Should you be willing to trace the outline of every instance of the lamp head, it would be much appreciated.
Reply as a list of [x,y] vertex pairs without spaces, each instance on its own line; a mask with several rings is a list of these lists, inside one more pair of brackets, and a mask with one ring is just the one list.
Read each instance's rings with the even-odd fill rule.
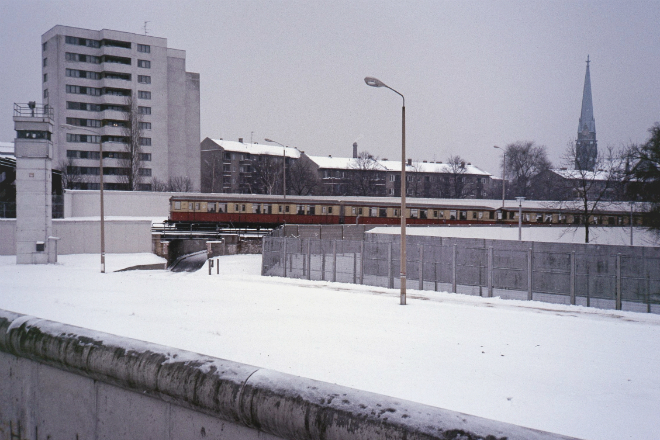
[[387,87],[384,83],[377,79],[372,77],[365,77],[364,80],[367,85],[374,87]]
[[263,140],[265,140],[265,142],[275,142],[272,140],[267,138]]

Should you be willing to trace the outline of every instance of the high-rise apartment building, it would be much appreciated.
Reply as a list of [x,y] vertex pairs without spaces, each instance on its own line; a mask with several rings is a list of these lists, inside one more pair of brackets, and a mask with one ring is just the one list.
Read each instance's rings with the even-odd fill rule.
[[[200,102],[199,73],[186,72],[185,51],[168,48],[166,38],[109,30],[96,31],[57,25],[42,35],[42,80],[43,102],[54,109],[53,158],[54,167],[66,167],[77,188],[96,189],[99,185],[99,143],[102,142],[104,189],[126,189],[129,166],[128,137],[138,135],[139,154],[136,174],[139,180],[138,189],[149,190],[155,180],[166,183],[171,179],[190,179],[193,191],[200,189]],[[130,134],[127,129],[131,99],[135,102],[138,130]]]

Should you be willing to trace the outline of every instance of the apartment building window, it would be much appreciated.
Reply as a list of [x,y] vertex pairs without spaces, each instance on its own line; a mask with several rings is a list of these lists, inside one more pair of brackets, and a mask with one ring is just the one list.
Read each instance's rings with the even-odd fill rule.
[[100,96],[103,89],[97,88],[87,87],[70,85],[66,85],[66,92],[74,94],[81,94],[95,96]]
[[139,129],[144,130],[151,130],[152,127],[152,123],[150,122],[139,122]]
[[48,89],[44,89],[43,92],[43,98],[48,98]]
[[147,115],[151,115],[151,107],[138,106],[138,113],[141,114]]
[[131,48],[131,44],[132,43],[123,41],[105,39],[101,41],[101,42],[103,46],[116,47],[125,48],[130,49]]
[[129,139],[128,137],[120,136],[114,136],[106,135],[102,137],[103,141],[103,142],[116,143],[128,143]]
[[72,69],[65,69],[65,73],[67,77],[82,78],[98,80],[102,79],[101,78],[101,73],[82,70]]
[[151,76],[145,75],[138,75],[138,83],[145,84],[151,84]]
[[74,53],[70,53],[66,52],[65,57],[66,61],[81,62],[96,64],[101,64],[101,57]]
[[150,45],[138,44],[137,45],[137,51],[139,52],[146,53],[150,53]]
[[108,110],[116,111],[121,112],[125,112],[129,111],[127,106],[111,104],[104,104],[100,106],[101,111]]
[[43,81],[44,83],[47,82],[47,73],[44,73],[43,76]]
[[151,176],[152,174],[152,170],[148,168],[139,168],[138,173],[141,176]]
[[390,182],[395,182],[396,180],[396,176],[394,175],[390,175]]
[[43,58],[43,67],[47,67],[47,64],[48,58]]
[[130,96],[131,94],[131,90],[129,89],[111,88],[107,88],[107,87],[103,89],[103,94],[105,95],[118,96]]
[[151,161],[151,153],[140,153],[139,156],[139,160],[144,161]]
[[105,119],[107,120],[103,120],[102,124],[103,126],[118,127],[126,127],[127,125],[126,121],[117,120]]
[[[85,151],[71,150],[67,150],[67,157],[70,158],[88,159],[93,160],[98,160],[101,154],[97,151]],[[104,157],[106,157],[105,153],[104,152]]]
[[125,57],[112,56],[108,55],[104,55],[103,58],[103,62],[106,63],[114,63],[127,65],[131,65],[131,58]]
[[47,42],[46,42],[42,44],[42,51],[46,51],[47,49]]
[[73,102],[67,101],[67,109],[72,110],[96,111],[101,111],[101,105],[99,104],[94,104],[78,102]]
[[101,120],[75,118],[67,117],[66,119],[66,123],[70,125],[78,126],[91,127],[101,127]]
[[138,60],[138,67],[143,68],[150,68],[151,66],[151,64],[149,60]]
[[101,137],[96,135],[92,135],[78,134],[67,133],[67,142],[71,142],[92,143],[99,143],[101,139]]
[[66,36],[65,39],[66,44],[78,45],[96,48],[100,48],[101,42],[97,40],[76,37],[70,36]]
[[223,172],[231,172],[231,166],[229,165],[223,165]]
[[115,79],[119,80],[130,81],[131,79],[131,74],[114,72],[104,72],[102,77],[109,79]]
[[141,99],[151,99],[151,92],[149,91],[138,91],[138,98]]
[[130,158],[130,157],[129,153],[123,152],[112,152],[104,151],[103,156],[104,159],[108,158],[109,159],[123,159],[125,160]]
[[141,137],[139,139],[139,144],[142,146],[151,146],[152,144],[152,140],[151,138]]

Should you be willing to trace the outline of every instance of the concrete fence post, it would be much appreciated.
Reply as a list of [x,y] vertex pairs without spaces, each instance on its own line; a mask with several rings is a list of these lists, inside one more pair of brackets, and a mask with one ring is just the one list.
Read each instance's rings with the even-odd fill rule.
[[304,246],[305,240],[301,238],[301,247],[302,267],[302,276],[306,278],[307,272],[307,262],[306,253],[304,250]]
[[438,291],[438,286],[437,267],[437,260],[436,262],[434,258],[433,264],[434,266],[434,291]]
[[619,252],[616,257],[616,307],[615,305],[616,310],[622,310],[622,306],[621,277],[621,255]]
[[287,269],[286,265],[287,261],[286,262],[287,248],[287,240],[285,236],[283,239],[283,248],[282,246],[283,252],[282,262],[283,264],[283,277],[287,277]]
[[455,293],[457,292],[457,246],[455,243],[452,247],[452,292]]
[[321,280],[325,280],[325,265],[326,259],[324,245],[324,243],[321,239],[320,243],[321,259]]
[[488,297],[493,297],[493,283],[494,285],[493,278],[493,247],[491,246],[492,247],[488,247],[488,256],[487,260],[488,268],[487,267],[488,273]]
[[573,250],[570,255],[570,302],[571,306],[576,304],[575,292],[576,284],[576,262],[575,258],[576,254]]
[[219,275],[219,259],[216,259],[215,261],[216,267],[216,272],[217,270],[216,274]]
[[364,280],[364,261],[365,257],[364,250],[364,242],[363,240],[360,244],[360,284],[363,284]]
[[332,244],[333,258],[333,267],[332,278],[332,282],[336,282],[337,274],[337,241],[333,240]]
[[307,256],[306,254],[307,262],[307,279],[311,281],[311,238],[309,238],[307,244]]
[[353,252],[353,284],[357,284],[357,252]]
[[531,301],[533,298],[532,288],[533,284],[533,249],[529,247],[528,252],[528,256],[527,260],[528,265],[527,269],[528,275],[528,297],[527,299]]
[[209,259],[207,260],[208,264],[208,269],[209,275],[212,275],[212,269],[214,265],[214,261],[211,259]]
[[393,280],[392,261],[393,256],[392,247],[392,242],[389,243],[388,252],[388,288],[393,288]]
[[419,250],[419,291],[423,290],[423,274],[424,254],[424,245],[420,245]]

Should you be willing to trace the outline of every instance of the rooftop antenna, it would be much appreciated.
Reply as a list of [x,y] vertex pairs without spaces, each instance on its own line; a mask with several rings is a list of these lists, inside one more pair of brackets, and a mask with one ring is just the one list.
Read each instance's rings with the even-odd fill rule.
[[144,34],[145,36],[148,35],[147,24],[151,21],[144,21],[143,30],[144,30]]

